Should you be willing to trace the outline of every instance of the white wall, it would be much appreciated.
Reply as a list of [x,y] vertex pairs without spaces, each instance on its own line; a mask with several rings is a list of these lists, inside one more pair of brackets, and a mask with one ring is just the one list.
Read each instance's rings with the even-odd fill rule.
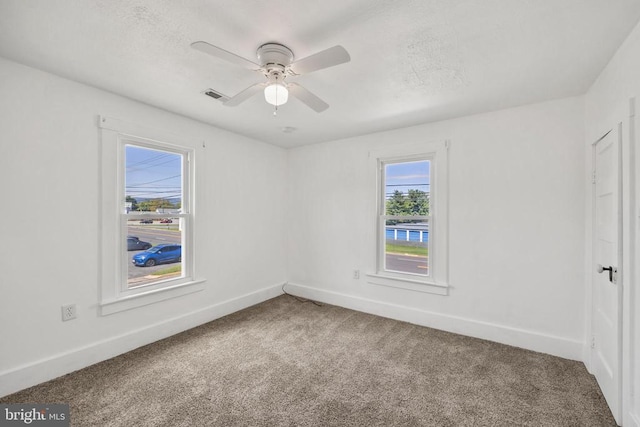
[[[584,330],[584,280],[583,265],[584,243],[584,106],[582,97],[577,97],[294,149],[289,152],[289,180],[288,222],[292,230],[289,236],[289,290],[300,295],[416,323],[511,344],[580,360]],[[403,142],[434,141],[450,139],[450,295],[442,296],[368,284],[364,273],[359,280],[352,279],[352,271],[373,272],[375,268],[375,182],[368,160],[368,150]]]
[[[640,426],[640,292],[637,285],[640,272],[640,262],[637,255],[640,242],[639,230],[640,200],[640,156],[638,144],[638,135],[640,131],[640,117],[637,111],[640,107],[640,23],[632,32],[594,84],[585,96],[586,122],[586,141],[587,147],[618,122],[622,122],[623,178],[623,242],[624,256],[622,260],[623,322],[623,426]],[[630,117],[630,101],[633,97],[636,111],[635,117]],[[587,219],[587,244],[590,240],[590,215]],[[587,161],[587,171],[591,170],[592,166],[588,156]],[[590,259],[586,259],[587,268],[591,268]],[[587,209],[591,200],[587,199]],[[587,194],[592,194],[589,187]]]
[[[0,174],[3,184],[0,226],[0,396],[128,350],[279,294],[281,285],[286,279],[285,226],[281,210],[285,202],[286,154],[284,150],[227,132],[90,87],[0,59]],[[206,149],[198,148],[197,166],[207,179],[199,181],[205,197],[198,201],[197,255],[198,275],[207,279],[205,291],[104,317],[98,315],[99,237],[99,133],[96,120],[99,114],[185,136],[188,140],[206,142]],[[67,322],[61,322],[61,304],[77,303],[78,319]]]

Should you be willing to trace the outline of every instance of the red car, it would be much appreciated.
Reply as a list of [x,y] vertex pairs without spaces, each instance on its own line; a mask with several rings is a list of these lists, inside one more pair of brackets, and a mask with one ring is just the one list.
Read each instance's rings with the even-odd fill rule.
[[170,219],[162,219],[161,218],[160,223],[172,223],[172,220]]

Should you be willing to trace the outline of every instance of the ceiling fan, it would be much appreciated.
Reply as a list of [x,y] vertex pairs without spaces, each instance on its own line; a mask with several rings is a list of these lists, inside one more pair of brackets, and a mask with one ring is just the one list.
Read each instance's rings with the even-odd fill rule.
[[258,62],[254,62],[203,41],[197,41],[191,44],[192,48],[242,67],[262,73],[266,77],[265,81],[250,86],[222,103],[227,106],[236,106],[263,90],[266,101],[277,108],[287,102],[289,93],[317,112],[322,112],[330,106],[321,99],[297,83],[284,81],[289,76],[296,76],[327,68],[351,61],[348,53],[343,47],[338,45],[296,61],[292,51],[284,45],[276,43],[266,43],[258,48],[256,54]]

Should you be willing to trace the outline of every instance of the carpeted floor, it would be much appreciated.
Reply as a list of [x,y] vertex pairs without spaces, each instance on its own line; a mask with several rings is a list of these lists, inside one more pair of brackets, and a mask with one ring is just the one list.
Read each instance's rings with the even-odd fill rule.
[[1,399],[0,403],[70,403],[73,426],[468,426],[615,426],[614,420],[594,379],[581,363],[361,313],[333,306],[302,303],[289,296],[282,296],[109,360]]

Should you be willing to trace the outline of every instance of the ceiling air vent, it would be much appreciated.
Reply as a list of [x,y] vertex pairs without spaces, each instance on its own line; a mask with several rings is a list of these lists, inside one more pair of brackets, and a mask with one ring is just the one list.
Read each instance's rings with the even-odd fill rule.
[[208,89],[203,92],[203,93],[208,96],[212,98],[220,101],[223,102],[228,101],[229,97],[219,92],[212,89]]

